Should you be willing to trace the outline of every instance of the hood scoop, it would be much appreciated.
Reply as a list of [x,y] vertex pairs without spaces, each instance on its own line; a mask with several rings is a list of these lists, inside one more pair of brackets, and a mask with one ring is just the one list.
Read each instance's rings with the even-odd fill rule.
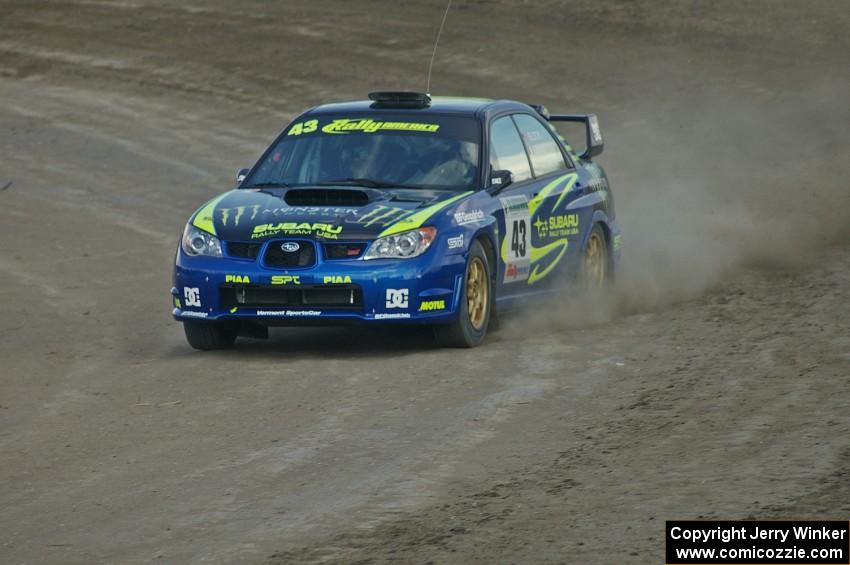
[[291,189],[286,192],[284,199],[287,204],[293,206],[337,206],[354,207],[367,205],[370,201],[370,197],[368,193],[362,190],[342,189],[311,188],[307,189]]
[[406,195],[399,195],[397,194],[392,196],[390,199],[391,202],[414,203],[421,205],[429,202],[435,199],[432,197],[418,197]]

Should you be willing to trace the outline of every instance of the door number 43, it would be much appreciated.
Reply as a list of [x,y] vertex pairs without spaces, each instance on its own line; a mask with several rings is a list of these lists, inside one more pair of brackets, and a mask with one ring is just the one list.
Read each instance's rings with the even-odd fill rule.
[[527,248],[527,225],[525,220],[514,220],[513,223],[511,246],[511,250],[514,257],[519,258],[526,256]]

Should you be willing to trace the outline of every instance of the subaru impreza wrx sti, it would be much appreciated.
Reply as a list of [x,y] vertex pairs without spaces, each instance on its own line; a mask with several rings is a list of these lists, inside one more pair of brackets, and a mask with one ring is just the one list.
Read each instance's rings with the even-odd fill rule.
[[[172,292],[174,318],[183,323],[189,345],[204,350],[230,347],[238,336],[266,337],[270,325],[415,323],[432,325],[439,344],[472,347],[481,343],[496,313],[553,294],[569,286],[600,286],[613,275],[619,260],[621,239],[607,176],[592,158],[602,152],[603,140],[595,114],[550,115],[546,108],[513,101],[436,97],[410,92],[377,92],[364,101],[327,104],[306,111],[291,122],[251,168],[239,171],[236,188],[205,203],[188,221],[176,255]],[[561,121],[584,124],[583,150],[579,155],[553,125]]]

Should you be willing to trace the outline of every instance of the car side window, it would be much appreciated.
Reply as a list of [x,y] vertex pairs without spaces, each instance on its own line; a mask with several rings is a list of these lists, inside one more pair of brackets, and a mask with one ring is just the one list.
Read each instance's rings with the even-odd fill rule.
[[535,176],[542,176],[560,170],[566,169],[567,165],[559,146],[548,129],[532,116],[525,114],[516,114],[514,118],[527,148]]
[[494,170],[508,170],[512,172],[514,182],[524,181],[532,177],[532,173],[527,155],[518,131],[510,116],[505,116],[494,121],[491,126],[490,133],[490,162]]

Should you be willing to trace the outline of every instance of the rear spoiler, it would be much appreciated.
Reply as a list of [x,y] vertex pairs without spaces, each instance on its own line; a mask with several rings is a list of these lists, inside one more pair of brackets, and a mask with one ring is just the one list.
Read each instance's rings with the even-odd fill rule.
[[589,159],[602,153],[604,148],[604,144],[598,120],[596,114],[552,114],[547,118],[551,122],[576,122],[585,124],[586,134],[586,150],[579,156],[584,159]]
[[604,146],[602,136],[597,117],[595,114],[550,114],[548,110],[545,106],[532,104],[531,107],[546,120],[552,122],[571,122],[584,123],[586,130],[586,151],[579,156],[583,159],[589,159],[603,152]]

